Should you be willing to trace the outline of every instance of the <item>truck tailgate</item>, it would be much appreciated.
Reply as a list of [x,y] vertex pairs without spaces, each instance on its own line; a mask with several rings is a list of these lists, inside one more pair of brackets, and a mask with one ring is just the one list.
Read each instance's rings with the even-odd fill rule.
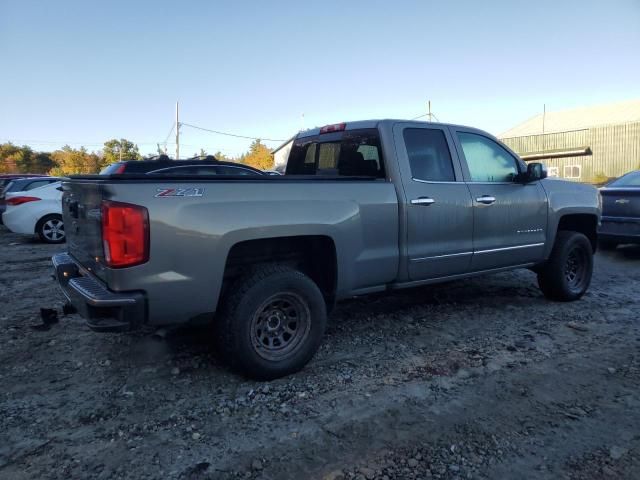
[[105,281],[105,273],[103,263],[104,254],[101,231],[101,205],[103,194],[103,188],[99,182],[73,180],[75,181],[63,183],[63,190],[62,207],[68,251],[78,262],[101,279]]

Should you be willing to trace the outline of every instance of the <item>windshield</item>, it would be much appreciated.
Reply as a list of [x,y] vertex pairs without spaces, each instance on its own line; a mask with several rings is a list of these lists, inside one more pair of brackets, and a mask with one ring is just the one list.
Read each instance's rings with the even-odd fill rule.
[[627,174],[613,181],[606,186],[608,187],[640,187],[640,171],[636,171]]

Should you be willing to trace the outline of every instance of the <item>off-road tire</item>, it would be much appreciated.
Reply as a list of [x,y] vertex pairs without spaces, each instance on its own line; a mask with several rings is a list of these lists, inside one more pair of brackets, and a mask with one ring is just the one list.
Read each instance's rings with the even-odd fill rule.
[[[57,214],[51,214],[45,216],[38,221],[36,225],[35,232],[43,243],[56,244],[64,243],[66,239],[66,235],[64,233],[64,226],[61,215]],[[52,224],[58,225],[56,231],[62,230],[62,236],[59,233],[53,234],[51,228]]]
[[236,281],[223,301],[217,327],[218,345],[224,349],[224,355],[232,368],[253,379],[269,380],[285,376],[302,369],[311,359],[320,345],[326,324],[326,307],[324,298],[318,286],[305,274],[288,266],[275,264],[256,267]]
[[538,284],[545,297],[557,301],[574,301],[582,297],[587,290],[591,281],[593,266],[593,249],[591,243],[584,234],[572,231],[559,231],[549,258],[546,263],[539,267],[538,278]]

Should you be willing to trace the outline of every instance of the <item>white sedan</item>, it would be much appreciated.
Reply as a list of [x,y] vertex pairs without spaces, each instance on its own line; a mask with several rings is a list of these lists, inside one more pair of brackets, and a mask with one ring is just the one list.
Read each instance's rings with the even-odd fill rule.
[[65,241],[65,233],[63,224],[61,203],[62,195],[62,189],[60,181],[49,185],[27,191],[6,193],[6,210],[2,215],[2,219],[5,226],[14,233],[29,234],[37,234],[42,241],[48,243],[61,243]]

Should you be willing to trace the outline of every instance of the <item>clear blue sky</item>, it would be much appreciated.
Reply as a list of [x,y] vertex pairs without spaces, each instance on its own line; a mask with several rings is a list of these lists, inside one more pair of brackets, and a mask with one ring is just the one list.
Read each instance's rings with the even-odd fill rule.
[[[303,127],[366,118],[412,118],[425,112],[427,98],[439,120],[476,126],[497,134],[540,112],[546,102],[548,111],[640,97],[640,0],[416,1],[208,1],[48,1],[0,0],[0,139],[48,151],[67,143],[97,151],[106,139],[123,136],[139,144],[144,153],[155,151],[155,143],[164,141],[172,124],[176,99],[180,100],[182,121],[214,129],[278,139],[287,138]],[[241,153],[250,142],[207,134],[183,126],[181,154],[190,156],[202,147],[209,152]]]

